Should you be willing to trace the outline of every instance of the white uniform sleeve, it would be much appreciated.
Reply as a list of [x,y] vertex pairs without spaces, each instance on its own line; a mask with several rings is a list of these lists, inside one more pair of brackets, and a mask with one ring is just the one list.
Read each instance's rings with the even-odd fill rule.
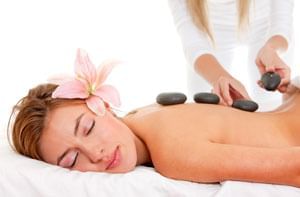
[[184,53],[189,64],[193,66],[197,58],[203,54],[209,53],[211,54],[213,53],[213,49],[209,40],[206,34],[198,29],[193,22],[192,18],[187,9],[186,0],[167,0],[169,1],[169,5],[173,18],[176,27],[181,40],[184,52]]
[[290,43],[292,35],[293,27],[293,14],[294,0],[271,0],[271,11],[270,18],[271,20],[269,38],[275,35],[280,35],[284,37],[287,41],[289,43]]

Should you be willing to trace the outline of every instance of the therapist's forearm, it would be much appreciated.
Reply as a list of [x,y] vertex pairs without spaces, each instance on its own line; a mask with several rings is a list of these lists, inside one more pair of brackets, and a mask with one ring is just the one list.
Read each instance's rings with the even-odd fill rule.
[[214,84],[220,77],[232,77],[222,66],[214,56],[210,54],[205,54],[203,55],[202,55],[196,60],[195,67],[196,72],[206,79],[210,84]]
[[276,36],[273,36],[269,39],[268,40],[265,45],[266,45],[273,48],[274,49],[279,52],[283,52],[287,50],[288,46],[288,42],[287,41],[283,36],[279,35],[274,35]]

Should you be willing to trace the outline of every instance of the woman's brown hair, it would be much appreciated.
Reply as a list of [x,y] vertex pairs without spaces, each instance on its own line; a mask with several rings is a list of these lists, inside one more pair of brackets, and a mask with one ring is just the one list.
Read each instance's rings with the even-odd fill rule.
[[[214,39],[211,27],[210,26],[208,15],[208,11],[207,0],[186,0],[187,2],[187,6],[190,13],[194,22],[199,29],[208,35],[212,42],[214,42]],[[238,24],[239,30],[243,30],[248,25],[249,19],[249,14],[250,0],[237,0],[237,7],[239,19],[239,23]]]
[[21,154],[29,157],[35,159],[42,160],[42,159],[39,153],[39,142],[42,132],[45,127],[47,123],[47,116],[50,111],[60,106],[72,104],[80,104],[85,101],[77,99],[53,99],[51,96],[53,91],[56,89],[57,85],[51,84],[43,84],[29,90],[28,95],[23,98],[14,106],[9,120],[9,124],[8,131],[9,141],[15,151]]

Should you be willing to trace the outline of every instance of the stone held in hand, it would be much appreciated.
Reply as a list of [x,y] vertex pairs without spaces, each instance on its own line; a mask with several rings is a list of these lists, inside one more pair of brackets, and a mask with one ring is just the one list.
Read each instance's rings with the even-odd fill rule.
[[219,96],[213,93],[201,92],[202,93],[198,93],[194,95],[194,101],[197,103],[215,104],[219,104],[220,100]]
[[187,99],[186,95],[182,93],[176,92],[166,92],[164,93],[160,93],[156,98],[156,102],[159,104],[163,105],[167,105],[184,104]]
[[261,82],[262,82],[264,88],[269,91],[275,91],[280,83],[281,82],[281,78],[280,75],[274,72],[267,72],[263,74],[261,78]]
[[256,102],[250,100],[242,99],[236,99],[238,100],[234,100],[232,104],[232,107],[242,110],[250,112],[253,112],[257,110],[259,106],[258,105]]

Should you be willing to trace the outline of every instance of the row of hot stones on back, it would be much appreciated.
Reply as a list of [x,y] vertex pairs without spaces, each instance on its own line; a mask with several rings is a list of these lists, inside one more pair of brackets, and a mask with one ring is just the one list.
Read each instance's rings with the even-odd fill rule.
[[[167,105],[184,104],[187,99],[186,95],[182,93],[176,92],[163,92],[165,93],[160,93],[156,98],[156,102],[159,104],[163,105]],[[263,74],[260,81],[263,87],[264,88],[268,91],[275,91],[280,83],[281,82],[281,78],[277,73],[273,72],[268,72],[264,74]],[[218,104],[220,103],[220,99],[218,95],[213,93],[204,92],[200,92],[200,93],[195,94],[193,98],[196,103],[214,104]],[[232,102],[232,107],[242,110],[252,112],[256,111],[259,107],[257,103],[251,100],[241,99],[237,99]]]

